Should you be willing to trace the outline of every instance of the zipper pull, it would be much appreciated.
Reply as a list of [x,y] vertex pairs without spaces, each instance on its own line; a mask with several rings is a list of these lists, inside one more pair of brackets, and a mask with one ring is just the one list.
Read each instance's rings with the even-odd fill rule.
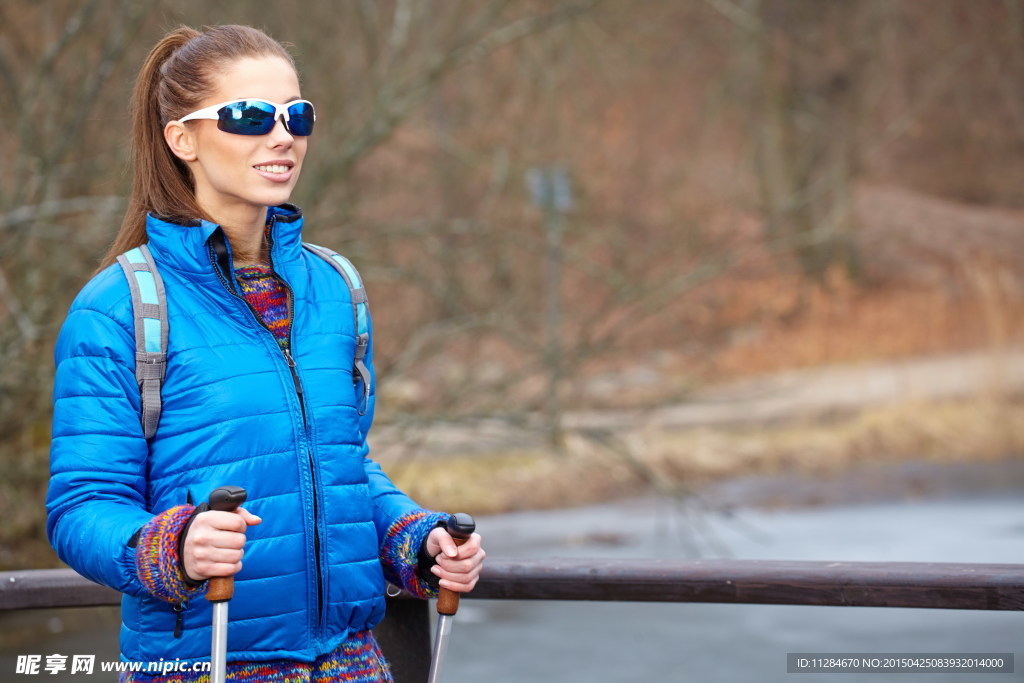
[[300,380],[296,369],[297,365],[288,348],[283,348],[283,354],[287,364],[291,371],[292,376],[297,394],[301,397],[303,392]]
[[173,635],[174,639],[181,639],[183,628],[183,613],[186,608],[186,602],[181,602],[183,603],[173,605],[173,610],[177,613]]

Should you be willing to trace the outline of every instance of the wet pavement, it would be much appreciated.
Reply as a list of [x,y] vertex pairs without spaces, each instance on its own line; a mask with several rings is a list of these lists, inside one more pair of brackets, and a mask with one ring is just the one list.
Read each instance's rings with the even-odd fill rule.
[[[491,556],[512,557],[635,558],[716,558],[845,561],[1024,563],[1024,487],[1019,486],[1024,463],[1012,462],[978,466],[910,464],[860,469],[834,481],[779,477],[733,481],[709,492],[704,502],[650,498],[570,510],[513,514],[480,520]],[[630,682],[644,680],[677,681],[831,682],[909,680],[902,674],[786,674],[787,653],[924,653],[1015,652],[1017,674],[914,674],[909,681],[1024,681],[1024,613],[951,610],[751,605],[464,601],[462,608],[446,674],[448,683],[534,681]],[[816,503],[767,509],[742,504],[742,500],[780,505],[787,480],[791,500]]]

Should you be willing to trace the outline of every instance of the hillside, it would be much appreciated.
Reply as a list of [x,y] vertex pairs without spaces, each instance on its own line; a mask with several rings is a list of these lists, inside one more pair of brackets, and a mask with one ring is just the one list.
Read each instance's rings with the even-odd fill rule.
[[[736,292],[741,285],[750,327],[695,370],[686,351],[670,347],[637,354],[618,367],[604,367],[581,379],[576,407],[565,412],[566,448],[554,455],[545,439],[546,422],[537,415],[379,423],[373,438],[374,453],[401,484],[422,498],[487,511],[585,503],[650,489],[674,496],[723,478],[754,473],[838,472],[858,463],[922,459],[961,463],[1024,456],[1024,272],[1024,211],[971,206],[894,187],[872,186],[858,191],[859,242],[869,255],[865,286],[839,279],[810,293],[778,270],[755,261],[739,278],[714,283],[721,291]],[[663,329],[659,339],[679,339],[675,330]]]

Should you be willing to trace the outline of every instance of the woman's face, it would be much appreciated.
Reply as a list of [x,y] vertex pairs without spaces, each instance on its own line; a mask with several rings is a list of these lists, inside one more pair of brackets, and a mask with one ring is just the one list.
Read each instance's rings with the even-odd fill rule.
[[[262,219],[266,208],[287,202],[298,179],[307,147],[307,137],[290,135],[280,118],[269,133],[262,135],[239,135],[218,130],[216,120],[196,120],[182,124],[194,158],[186,159],[195,180],[196,198],[201,208],[217,222],[241,226]],[[281,104],[301,98],[298,77],[291,64],[278,56],[239,59],[216,74],[213,80],[216,89],[197,108],[205,107],[236,99],[258,98]]]

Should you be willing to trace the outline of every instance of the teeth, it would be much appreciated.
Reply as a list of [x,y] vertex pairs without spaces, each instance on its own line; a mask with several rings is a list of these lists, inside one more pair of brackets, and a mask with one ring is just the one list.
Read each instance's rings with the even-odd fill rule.
[[275,173],[285,173],[289,171],[290,167],[283,165],[279,165],[273,164],[271,165],[264,165],[254,167],[258,170],[266,172]]

